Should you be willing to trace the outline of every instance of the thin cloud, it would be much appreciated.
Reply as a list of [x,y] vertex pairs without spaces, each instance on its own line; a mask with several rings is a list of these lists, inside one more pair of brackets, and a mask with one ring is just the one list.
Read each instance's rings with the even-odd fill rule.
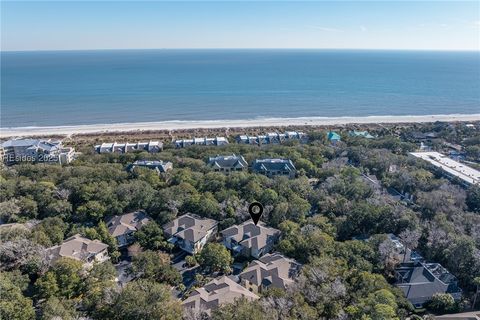
[[335,28],[319,26],[312,26],[312,28],[322,31],[327,32],[343,32],[343,30]]
[[362,25],[361,24],[360,29],[363,33],[364,32],[368,31],[367,27],[366,27]]

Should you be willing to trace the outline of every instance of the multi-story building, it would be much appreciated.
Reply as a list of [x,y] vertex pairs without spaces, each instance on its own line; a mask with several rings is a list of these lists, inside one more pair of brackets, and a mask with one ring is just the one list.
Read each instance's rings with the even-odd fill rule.
[[238,299],[245,299],[249,301],[253,301],[259,299],[257,295],[251,292],[237,283],[232,279],[226,276],[222,276],[211,281],[204,286],[193,291],[187,299],[182,302],[183,308],[187,308],[195,310],[197,312],[204,312],[210,315],[213,310],[224,304],[232,303]]
[[159,161],[143,160],[138,160],[130,164],[127,168],[127,170],[131,172],[136,168],[138,167],[142,167],[154,170],[159,174],[164,173],[173,169],[173,164],[170,162]]
[[480,185],[480,171],[452,159],[447,156],[437,152],[411,152],[410,155],[428,162],[434,170],[439,172],[446,177],[458,181],[463,185],[467,187],[471,185]]
[[256,173],[262,174],[268,177],[281,176],[285,176],[290,178],[294,178],[296,174],[296,169],[293,163],[290,159],[256,159],[252,164],[252,171]]
[[458,285],[457,279],[443,267],[437,263],[408,262],[400,264],[395,270],[395,275],[396,281],[395,285],[403,291],[406,297],[416,308],[420,308],[436,294],[441,293],[446,293],[451,294],[454,299],[457,300],[461,299],[462,292]]
[[208,161],[208,166],[216,172],[226,173],[227,174],[231,172],[238,171],[244,171],[248,169],[248,164],[242,155],[238,155],[240,156],[234,155],[228,156],[222,156],[210,157]]
[[147,142],[128,143],[130,142],[122,143],[112,142],[103,143],[94,147],[96,152],[101,154],[106,153],[128,153],[138,151],[146,151],[150,153],[157,153],[163,150],[163,143],[159,141],[151,141]]
[[308,138],[306,134],[302,132],[288,131],[284,133],[268,133],[265,135],[252,136],[246,135],[239,135],[236,139],[238,143],[243,144],[252,144],[256,145],[269,144],[277,144],[289,141],[294,141],[307,142]]
[[50,263],[53,264],[59,259],[63,257],[77,260],[83,262],[84,267],[87,268],[91,267],[96,262],[101,263],[109,259],[107,248],[107,245],[98,240],[91,240],[77,234],[65,240],[64,240],[62,244],[51,247],[47,249],[47,257]]
[[209,137],[201,138],[196,138],[196,137],[192,139],[184,139],[176,140],[174,143],[175,148],[183,148],[192,145],[214,146],[219,146],[226,145],[229,143],[227,138],[223,137],[207,138]]
[[3,161],[8,164],[22,162],[33,162],[52,163],[67,164],[74,160],[75,152],[73,148],[69,147],[64,147],[61,141],[56,141],[49,139],[13,139],[2,143],[1,147],[3,151]]
[[259,222],[256,226],[252,220],[248,220],[240,225],[235,225],[220,232],[223,244],[235,254],[233,255],[241,255],[247,257],[253,257],[257,259],[272,250],[275,244],[279,239],[281,231],[267,226],[263,222]]
[[195,254],[201,251],[204,245],[216,234],[218,221],[206,218],[202,218],[193,214],[185,214],[168,223],[163,226],[164,233],[170,243],[173,243],[181,249],[191,254]]
[[279,253],[275,253],[271,254],[266,254],[258,260],[253,260],[239,276],[241,280],[241,285],[255,293],[260,293],[264,290],[270,288],[276,288],[285,289],[294,282],[301,268],[301,264],[292,259],[287,258]]
[[106,224],[109,232],[117,241],[118,247],[123,247],[128,245],[132,243],[134,239],[133,237],[135,232],[141,229],[145,225],[151,221],[147,214],[143,211],[137,211],[118,216],[115,216],[109,219]]

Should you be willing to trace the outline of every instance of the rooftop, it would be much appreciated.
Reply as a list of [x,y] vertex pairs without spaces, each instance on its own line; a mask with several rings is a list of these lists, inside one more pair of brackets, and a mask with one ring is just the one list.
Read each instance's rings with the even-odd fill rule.
[[54,141],[50,139],[46,140],[40,139],[13,139],[3,142],[1,145],[3,148],[16,147],[39,148],[50,151],[55,149],[59,149],[61,146],[61,142],[59,141]]
[[164,232],[169,236],[173,236],[193,242],[196,242],[206,236],[208,231],[217,226],[218,222],[212,219],[204,218],[191,214],[185,214],[166,224],[163,227]]
[[480,171],[474,169],[450,158],[440,153],[436,152],[413,152],[409,154],[424,160],[452,175],[470,184],[480,184]]
[[173,168],[173,164],[171,162],[167,162],[155,160],[138,160],[130,164],[127,168],[127,170],[132,170],[136,167],[145,167],[151,169],[158,169],[158,171],[164,173],[169,170]]
[[54,246],[48,249],[47,250],[47,254],[50,261],[54,261],[62,257],[65,257],[87,262],[89,258],[93,255],[95,255],[108,248],[108,245],[103,243],[98,240],[92,240],[85,238],[78,234],[77,234],[67,239],[60,245]]
[[234,302],[237,299],[244,298],[251,301],[254,300],[259,299],[259,297],[240,285],[230,278],[226,276],[222,276],[222,277],[212,280],[204,286],[193,291],[187,299],[182,304],[184,308],[192,308],[198,310],[205,310],[208,314],[214,309],[223,304]]
[[295,171],[296,169],[293,163],[290,159],[256,159],[252,165],[252,169],[255,171]]
[[396,286],[403,290],[407,298],[414,303],[428,300],[434,293],[451,293],[456,299],[461,292],[461,290],[457,284],[457,279],[438,263],[409,262],[400,264],[396,271],[395,269],[397,281]]
[[110,234],[115,237],[137,231],[146,224],[151,221],[151,220],[144,211],[137,211],[129,213],[122,215],[113,217],[107,221],[107,226]]
[[232,167],[244,168],[248,167],[248,164],[244,158],[240,154],[239,156],[235,155],[231,155],[227,156],[222,156],[210,157],[208,161],[208,165],[213,167],[222,168],[234,168]]
[[243,223],[239,225],[235,225],[222,231],[221,234],[225,237],[229,237],[233,238],[236,242],[245,247],[254,249],[258,250],[266,246],[268,241],[270,237],[274,237],[280,235],[280,230],[265,226],[264,222],[259,222],[256,226],[252,220],[248,220]]
[[335,132],[331,131],[327,133],[327,138],[329,141],[336,140],[341,140],[341,139],[340,135]]
[[267,286],[272,286],[278,288],[284,289],[294,282],[294,278],[298,275],[301,265],[294,260],[285,257],[279,253],[274,253],[272,254],[268,254],[259,259],[252,262],[249,265],[240,275],[241,280],[246,280],[258,286],[262,285]]

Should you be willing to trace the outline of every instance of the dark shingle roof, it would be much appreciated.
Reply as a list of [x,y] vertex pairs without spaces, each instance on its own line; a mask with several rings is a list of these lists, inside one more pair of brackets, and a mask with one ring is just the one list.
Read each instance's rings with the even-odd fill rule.
[[232,155],[230,156],[222,156],[210,157],[208,163],[208,165],[212,167],[223,168],[244,168],[248,167],[248,164],[245,159],[241,156]]
[[296,169],[292,161],[288,159],[258,159],[253,162],[252,166],[252,170],[259,172],[270,171],[295,171]]

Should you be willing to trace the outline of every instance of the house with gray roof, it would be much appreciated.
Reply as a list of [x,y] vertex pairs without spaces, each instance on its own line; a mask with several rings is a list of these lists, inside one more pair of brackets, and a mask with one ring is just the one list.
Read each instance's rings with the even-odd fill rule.
[[241,285],[255,293],[261,293],[264,289],[273,288],[285,289],[294,282],[301,268],[301,264],[292,259],[286,257],[279,253],[275,253],[271,254],[266,254],[258,260],[253,260],[239,276],[241,280]]
[[14,139],[3,142],[1,145],[1,149],[3,150],[3,154],[2,158],[5,163],[32,162],[52,163],[67,164],[74,160],[75,153],[73,148],[69,147],[64,147],[61,141],[57,141],[49,139]]
[[229,143],[227,138],[223,137],[219,137],[211,138],[206,137],[202,138],[195,137],[191,139],[183,139],[175,140],[174,143],[175,148],[184,148],[193,145],[214,146],[219,146],[226,145]]
[[85,268],[89,268],[96,262],[101,263],[109,259],[108,252],[108,245],[98,240],[93,240],[83,237],[79,234],[77,234],[65,240],[64,240],[62,244],[51,247],[47,249],[47,258],[50,264],[54,264],[59,259],[63,257],[77,260],[83,262]]
[[234,154],[229,156],[222,156],[210,157],[207,164],[209,168],[216,172],[226,173],[227,174],[234,171],[244,171],[248,169],[248,164],[242,155],[238,156]]
[[290,178],[294,178],[296,174],[296,169],[293,163],[290,159],[256,159],[252,164],[252,171],[256,173],[262,174],[266,176],[271,178],[277,176],[285,176]]
[[288,131],[284,133],[271,132],[264,135],[253,136],[245,135],[239,135],[236,139],[237,143],[242,144],[262,145],[265,144],[278,144],[289,141],[295,141],[293,140],[299,141],[303,143],[308,141],[308,138],[306,134],[302,132],[292,131]]
[[241,224],[232,226],[220,232],[224,246],[233,252],[234,255],[241,255],[247,257],[253,257],[257,259],[272,250],[275,244],[279,239],[281,232],[279,230],[266,226],[262,221],[255,225],[252,220],[248,220]]
[[117,215],[109,219],[106,224],[109,232],[117,241],[119,247],[123,247],[128,245],[132,243],[134,239],[133,237],[135,232],[141,229],[145,225],[151,221],[150,217],[143,211],[141,210],[139,211],[131,212],[123,215],[117,216]]
[[101,154],[106,153],[126,153],[138,151],[146,151],[150,153],[157,153],[163,150],[163,143],[159,141],[150,141],[148,142],[143,142],[131,143],[127,142],[125,143],[109,142],[103,143],[94,147],[96,152]]
[[442,266],[436,263],[409,262],[400,264],[395,270],[395,275],[396,281],[395,285],[403,291],[406,297],[416,308],[420,308],[433,297],[434,294],[441,293],[446,293],[451,294],[454,299],[457,300],[461,299],[462,293],[461,289],[458,286],[458,280]]
[[166,162],[159,160],[138,160],[127,166],[127,171],[132,172],[136,169],[134,168],[141,167],[146,168],[154,170],[159,174],[165,173],[173,169],[173,164],[170,162]]
[[163,226],[164,233],[170,243],[174,244],[183,250],[191,254],[195,254],[201,251],[204,245],[216,234],[218,222],[212,219],[204,218],[189,213],[179,217]]
[[184,309],[189,308],[198,312],[202,311],[210,315],[213,310],[224,304],[232,303],[239,299],[245,299],[249,301],[253,301],[259,299],[259,296],[248,290],[237,283],[231,278],[227,276],[222,276],[211,281],[202,287],[194,290],[182,303]]

